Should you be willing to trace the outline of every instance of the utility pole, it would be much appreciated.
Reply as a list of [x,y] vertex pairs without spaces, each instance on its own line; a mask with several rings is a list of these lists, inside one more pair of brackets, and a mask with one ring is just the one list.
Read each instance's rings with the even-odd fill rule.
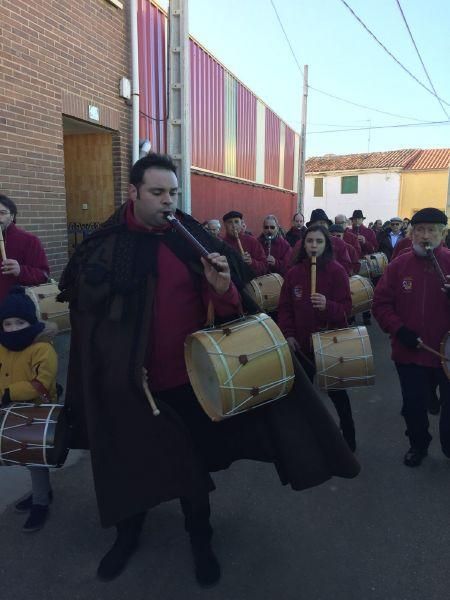
[[307,107],[308,85],[308,65],[304,65],[303,88],[302,107],[301,130],[299,151],[298,188],[297,200],[298,212],[304,213],[304,199],[305,177],[305,156],[306,134]]
[[187,213],[191,213],[191,172],[190,106],[189,97],[190,82],[189,55],[188,6],[188,0],[169,0],[169,36],[168,59],[168,110],[167,141],[168,153],[172,156],[177,167],[179,186],[178,207]]
[[450,214],[450,166],[449,164],[448,176],[447,195],[446,212],[446,214],[449,218]]

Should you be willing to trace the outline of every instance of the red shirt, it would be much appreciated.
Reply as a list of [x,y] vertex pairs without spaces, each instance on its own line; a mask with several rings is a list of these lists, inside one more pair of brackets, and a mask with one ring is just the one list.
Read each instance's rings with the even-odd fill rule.
[[20,272],[18,277],[11,275],[5,275],[0,272],[0,301],[3,300],[10,290],[14,285],[33,286],[47,282],[49,276],[50,270],[47,258],[43,247],[39,239],[34,235],[18,227],[12,222],[3,233],[6,255],[8,259],[13,259],[17,260],[20,266]]
[[[252,259],[250,266],[253,270],[256,276],[260,276],[267,273],[267,263],[263,248],[257,239],[250,235],[239,233],[239,239],[244,251],[249,253]],[[241,255],[238,243],[236,238],[226,234],[223,239],[228,245],[232,247]]]
[[395,246],[394,250],[392,254],[391,261],[395,259],[398,255],[404,253],[402,252],[406,250],[412,248],[412,242],[411,238],[404,238],[399,240]]
[[343,240],[354,248],[356,252],[358,261],[361,258],[362,254],[361,246],[359,241],[356,235],[350,231],[347,227],[344,231],[344,235]]
[[[188,335],[205,327],[209,300],[213,303],[215,313],[221,317],[237,315],[241,310],[239,293],[232,282],[226,294],[218,295],[202,276],[200,289],[193,273],[162,241],[158,246],[158,257],[157,264],[158,274],[152,312],[147,363],[149,385],[152,391],[159,391],[172,388],[188,383],[189,379],[186,369],[184,357],[184,342]],[[132,202],[127,208],[126,223],[129,230],[149,230],[137,222],[134,216]]]
[[376,235],[374,231],[362,225],[358,226],[353,226],[352,231],[355,235],[361,235],[365,237],[365,242],[364,244],[360,242],[362,253],[363,255],[370,254],[376,252],[378,245]]
[[278,324],[285,337],[295,337],[305,353],[311,353],[311,334],[320,330],[347,327],[347,317],[350,313],[352,306],[349,279],[343,267],[334,259],[322,266],[318,264],[317,270],[316,291],[327,298],[326,307],[324,311],[313,308],[310,297],[311,293],[311,281],[310,260],[305,259],[291,268],[285,277],[280,296],[278,311]]
[[[418,257],[414,251],[406,251],[389,264],[375,288],[372,312],[383,330],[391,335],[392,359],[401,364],[415,364],[432,367],[440,367],[440,358],[424,350],[408,349],[399,342],[395,335],[401,326],[405,326],[417,333],[425,344],[438,351],[443,337],[450,329],[450,300],[442,290],[442,284],[430,260],[426,257]],[[441,246],[435,250],[435,255],[444,273],[450,275],[450,250]]]
[[[279,236],[270,242],[270,253],[275,260],[275,265],[266,264],[269,272],[277,273],[284,275],[290,267],[290,262],[292,254],[292,248],[286,240]],[[269,251],[269,244],[263,234],[258,238],[263,248],[267,258]]]

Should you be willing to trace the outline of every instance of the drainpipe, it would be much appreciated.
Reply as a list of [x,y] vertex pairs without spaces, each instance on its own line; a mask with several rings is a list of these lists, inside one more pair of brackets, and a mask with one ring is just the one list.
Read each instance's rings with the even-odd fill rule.
[[137,15],[137,0],[130,0],[129,6],[130,10],[131,46],[132,70],[132,165],[139,159],[139,72],[138,49]]

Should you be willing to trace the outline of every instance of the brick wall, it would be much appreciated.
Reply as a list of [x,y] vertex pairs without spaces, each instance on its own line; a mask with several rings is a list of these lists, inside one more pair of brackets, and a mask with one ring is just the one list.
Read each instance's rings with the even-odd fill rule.
[[117,205],[125,198],[129,170],[131,110],[118,95],[118,81],[123,76],[130,77],[130,62],[128,38],[127,0],[122,11],[105,0],[0,0],[0,191],[15,200],[19,209],[18,225],[38,235],[46,248],[53,276],[58,277],[67,260],[67,231],[64,174],[62,113],[88,121],[87,112],[88,103],[100,107],[100,125],[114,129],[113,152],[115,201]]

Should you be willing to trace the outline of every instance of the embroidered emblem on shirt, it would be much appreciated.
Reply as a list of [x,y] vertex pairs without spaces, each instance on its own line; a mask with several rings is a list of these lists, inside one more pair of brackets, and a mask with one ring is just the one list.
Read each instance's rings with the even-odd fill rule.
[[402,288],[406,291],[411,291],[413,286],[413,280],[411,277],[407,277],[403,279],[402,284]]
[[302,287],[300,286],[295,286],[293,289],[293,293],[296,298],[301,298],[303,293]]

